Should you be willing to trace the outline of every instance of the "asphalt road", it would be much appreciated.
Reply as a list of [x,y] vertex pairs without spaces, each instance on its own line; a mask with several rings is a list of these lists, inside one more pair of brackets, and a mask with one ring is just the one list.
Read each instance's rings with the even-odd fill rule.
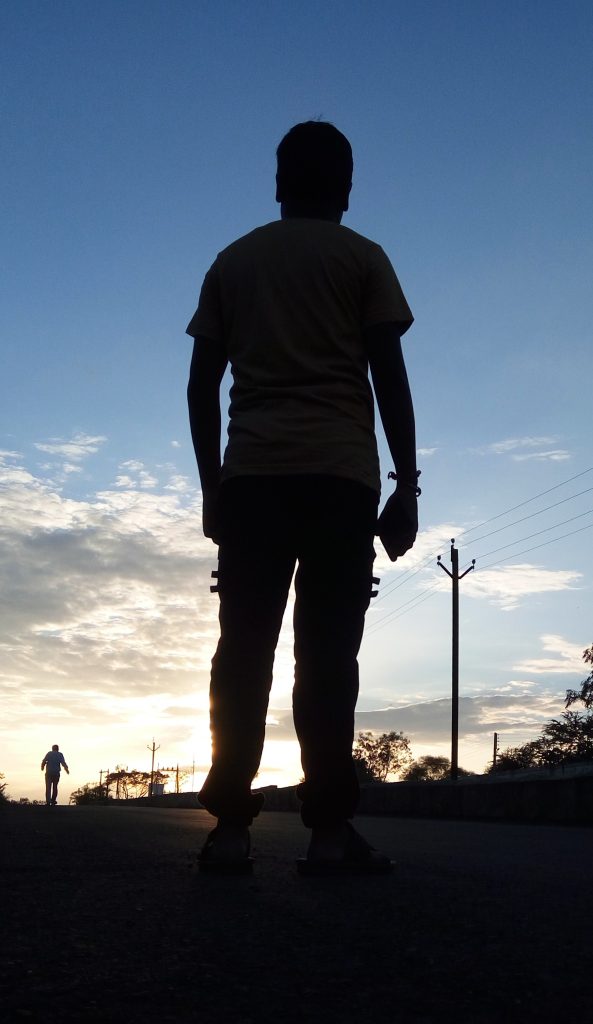
[[593,1022],[593,902],[589,880],[593,858],[593,829],[508,824],[359,817],[357,825],[366,837],[398,862],[395,873],[387,878],[326,879],[298,877],[294,862],[307,843],[298,815],[263,812],[252,832],[256,868],[253,877],[222,879],[197,874],[192,861],[213,821],[205,812],[138,807],[12,808],[0,812],[0,916],[3,952],[0,962],[2,1021],[85,1022],[256,1024],[412,1022],[416,1024],[509,1024],[539,1021]]

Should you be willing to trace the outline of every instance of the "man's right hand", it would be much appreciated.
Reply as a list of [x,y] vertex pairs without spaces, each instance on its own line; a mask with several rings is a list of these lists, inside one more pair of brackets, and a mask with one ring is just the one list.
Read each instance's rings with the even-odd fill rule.
[[397,487],[387,501],[378,519],[376,533],[380,538],[391,561],[394,561],[411,549],[416,539],[418,528],[418,509],[417,498],[412,487]]

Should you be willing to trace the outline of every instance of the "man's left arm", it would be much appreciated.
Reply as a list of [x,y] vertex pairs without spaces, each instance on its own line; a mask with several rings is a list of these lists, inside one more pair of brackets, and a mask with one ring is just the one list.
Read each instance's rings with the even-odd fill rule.
[[218,505],[221,471],[221,429],[220,386],[228,361],[222,346],[210,338],[199,336],[195,338],[187,392],[191,433],[203,494],[203,530],[205,535],[218,543]]
[[390,558],[394,560],[402,555],[413,546],[418,529],[416,447],[414,409],[401,344],[399,329],[397,323],[382,323],[366,329],[365,336],[370,370],[377,403],[387,442],[393,461],[397,482],[396,491],[388,500],[379,521],[379,532]]

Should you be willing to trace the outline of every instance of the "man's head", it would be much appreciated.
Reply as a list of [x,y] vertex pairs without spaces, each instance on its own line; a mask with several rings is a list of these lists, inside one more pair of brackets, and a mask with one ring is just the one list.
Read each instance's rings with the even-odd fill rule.
[[52,751],[57,751],[59,750],[59,746],[56,744],[52,745]]
[[335,205],[336,210],[343,211],[348,210],[348,199],[351,187],[353,167],[352,149],[346,137],[329,122],[308,121],[296,125],[284,136],[277,149],[278,168],[276,178],[277,185],[276,198],[279,203],[309,203],[313,205]]

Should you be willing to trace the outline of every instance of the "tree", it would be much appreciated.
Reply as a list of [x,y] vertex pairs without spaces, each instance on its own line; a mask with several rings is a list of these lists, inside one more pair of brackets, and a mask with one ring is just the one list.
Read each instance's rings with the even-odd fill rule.
[[363,776],[362,781],[374,781],[385,782],[389,774],[398,774],[412,759],[409,739],[401,732],[384,733],[377,737],[370,732],[359,732],[355,744],[353,756],[359,777]]
[[4,781],[5,777],[3,773],[0,773],[0,803],[4,802],[8,802],[8,798],[6,794],[6,784]]
[[69,802],[78,805],[83,805],[95,803],[106,803],[108,799],[105,794],[105,786],[86,784],[71,793]]
[[[579,701],[585,706],[585,712],[565,710],[560,719],[554,719],[543,726],[540,738],[515,748],[510,748],[502,752],[497,759],[496,769],[491,764],[485,772],[514,770],[523,768],[557,766],[562,764],[593,761],[593,669],[583,681],[579,690],[567,689],[565,703],[566,710]],[[585,664],[593,666],[593,645],[582,652]]]
[[[417,760],[412,762],[405,770],[401,777],[401,781],[414,782],[441,781],[449,779],[451,772],[451,763],[448,757],[433,755],[424,755]],[[471,776],[473,773],[464,769],[459,766],[458,771],[459,776]]]
[[568,708],[574,703],[581,701],[588,710],[593,708],[593,645],[583,652],[583,659],[585,663],[592,666],[592,669],[587,678],[582,682],[580,690],[577,691],[569,689],[566,694],[565,707]]

